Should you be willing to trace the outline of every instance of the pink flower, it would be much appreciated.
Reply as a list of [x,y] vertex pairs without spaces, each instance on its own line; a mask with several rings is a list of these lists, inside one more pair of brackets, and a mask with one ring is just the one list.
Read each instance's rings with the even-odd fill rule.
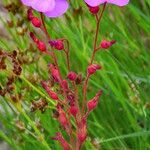
[[40,12],[43,12],[46,16],[50,17],[54,18],[52,17],[56,17],[60,16],[66,12],[68,8],[68,4],[67,0],[21,0],[24,5],[31,7],[36,10]]
[[121,6],[127,5],[129,2],[129,0],[84,0],[88,5],[94,7],[104,3],[108,3],[116,5]]

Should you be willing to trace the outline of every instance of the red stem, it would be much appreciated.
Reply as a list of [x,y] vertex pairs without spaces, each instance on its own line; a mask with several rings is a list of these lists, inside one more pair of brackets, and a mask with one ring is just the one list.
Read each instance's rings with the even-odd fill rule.
[[[91,65],[92,64],[94,60],[95,54],[98,48],[96,48],[97,46],[98,36],[100,25],[101,20],[105,10],[107,2],[106,4],[105,2],[101,13],[99,17],[96,15],[96,29],[94,41],[93,51],[91,60],[89,65]],[[88,83],[89,77],[89,75],[87,75],[83,86],[83,95],[82,110],[83,115],[85,110],[86,104],[87,90]]]
[[44,17],[43,13],[40,13],[41,21],[42,21],[43,29],[41,27],[41,31],[42,29],[50,41],[50,36],[48,32],[45,24]]
[[[96,25],[96,32],[95,31],[94,46],[93,46],[93,53],[92,53],[92,58],[91,58],[90,64],[92,64],[94,60],[95,54],[96,53],[97,49],[96,47],[97,47],[98,33],[99,33],[100,23],[103,16],[106,6],[107,3],[104,3],[104,5],[101,14],[100,14],[100,17],[97,17],[97,15],[96,15],[97,25]],[[97,19],[98,18],[98,19]]]
[[[60,71],[57,60],[56,56],[53,50],[53,48],[50,54],[47,50],[47,52],[46,53],[51,55],[49,56],[53,56],[52,57],[54,61],[54,63],[56,67],[58,70],[60,77],[61,82],[60,80],[61,83],[60,84],[61,87],[62,79],[60,72]],[[41,18],[44,29],[44,31],[49,41],[50,37],[48,33],[47,28],[46,29],[44,18],[42,13],[39,14],[41,14]],[[70,135],[69,135],[70,137],[70,141],[73,146],[73,141],[72,137],[73,139],[72,132],[72,127],[69,117],[68,119],[70,131]],[[67,94],[64,88],[63,90],[63,94],[65,99],[65,103],[67,104]],[[69,111],[68,113],[68,117],[71,115]]]
[[69,48],[70,50],[69,45],[69,41],[67,39],[63,39],[65,40],[67,44],[67,48],[64,50],[66,55],[66,59],[67,63],[68,71],[70,71],[70,65],[69,52]]

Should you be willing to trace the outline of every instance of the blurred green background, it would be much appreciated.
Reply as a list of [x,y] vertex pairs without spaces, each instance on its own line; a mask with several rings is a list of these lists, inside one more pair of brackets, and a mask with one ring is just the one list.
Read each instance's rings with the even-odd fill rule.
[[[150,103],[150,0],[131,0],[128,6],[120,8],[108,4],[101,23],[99,38],[99,42],[103,39],[114,39],[118,42],[107,51],[99,51],[96,56],[95,62],[102,64],[103,69],[90,79],[88,95],[89,99],[101,88],[104,92],[97,109],[91,113],[88,122],[88,130],[89,132],[87,141],[82,149],[91,150],[101,149],[104,150],[150,150],[150,108],[148,107]],[[39,111],[32,113],[30,110],[31,100],[37,100],[41,97],[46,97],[46,93],[42,89],[38,81],[44,79],[48,79],[48,73],[47,64],[51,61],[49,57],[41,54],[33,45],[31,40],[28,35],[29,31],[35,30],[27,21],[25,17],[26,8],[22,6],[16,1],[3,0],[1,5],[0,22],[0,48],[4,51],[9,51],[18,50],[20,58],[27,62],[22,64],[23,73],[15,82],[15,92],[23,95],[21,101],[24,112],[18,113],[16,106],[11,103],[8,97],[0,97],[0,119],[1,125],[0,138],[10,144],[12,149],[25,150],[43,150],[44,148],[41,141],[34,137],[39,136],[44,133],[46,141],[52,149],[57,150],[61,149],[58,144],[50,139],[58,130],[59,124],[51,117],[52,109],[48,109],[43,114]],[[82,0],[71,1],[71,5],[69,10],[63,18],[53,19],[46,18],[46,22],[49,33],[53,39],[64,37],[68,39],[70,44],[71,67],[73,71],[86,73],[86,68],[90,59],[92,51],[92,46],[95,28],[95,21],[93,16],[89,12]],[[58,59],[63,75],[66,76],[67,72],[64,56],[62,52],[57,52]],[[19,6],[18,12],[14,13],[6,11],[3,7],[12,3]],[[7,78],[10,74],[6,71],[0,71],[0,83],[2,87],[6,84]],[[21,120],[26,128],[26,131],[20,131],[16,126],[16,120]],[[39,135],[36,131],[34,122],[39,122],[44,130],[39,129]],[[37,30],[39,38],[44,39],[44,35]],[[11,69],[10,61],[7,59],[7,63]],[[15,114],[10,108],[10,105],[15,110]],[[28,31],[21,34],[23,29]],[[17,21],[22,21],[21,26]],[[54,106],[50,102],[49,107]]]

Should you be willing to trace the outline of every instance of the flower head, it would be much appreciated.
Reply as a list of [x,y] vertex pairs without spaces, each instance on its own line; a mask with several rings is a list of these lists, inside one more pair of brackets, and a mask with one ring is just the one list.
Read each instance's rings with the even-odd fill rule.
[[55,17],[61,16],[63,14],[67,11],[68,7],[68,5],[67,0],[21,0],[24,5],[29,6],[36,10],[40,12],[43,12],[46,16],[54,18]]
[[94,7],[104,3],[108,3],[116,5],[121,6],[127,5],[129,2],[129,0],[84,0],[88,5]]

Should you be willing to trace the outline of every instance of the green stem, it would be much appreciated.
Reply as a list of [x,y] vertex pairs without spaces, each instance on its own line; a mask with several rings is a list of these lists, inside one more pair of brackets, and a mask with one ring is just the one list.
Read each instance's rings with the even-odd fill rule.
[[111,138],[104,140],[103,140],[100,142],[101,144],[114,141],[127,138],[132,138],[142,136],[150,136],[150,131],[144,131],[142,132],[137,132],[125,135],[123,135]]
[[43,136],[34,123],[28,116],[25,111],[18,110],[26,119],[34,130],[35,132],[38,136],[41,142],[45,147],[47,150],[51,150],[51,149],[48,144],[45,140]]

